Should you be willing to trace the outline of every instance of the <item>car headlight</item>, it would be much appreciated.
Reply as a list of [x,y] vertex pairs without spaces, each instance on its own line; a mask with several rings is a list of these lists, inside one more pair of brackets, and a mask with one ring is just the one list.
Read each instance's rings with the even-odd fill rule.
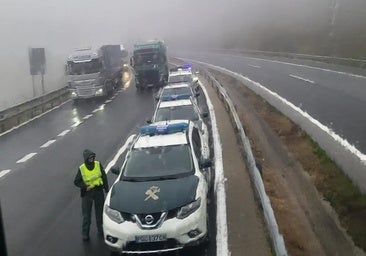
[[104,211],[107,216],[113,221],[119,224],[123,222],[124,222],[124,220],[120,212],[111,208],[107,205],[105,205]]
[[177,218],[179,219],[183,219],[187,217],[197,210],[200,206],[201,202],[201,198],[198,198],[197,200],[180,208],[177,214]]

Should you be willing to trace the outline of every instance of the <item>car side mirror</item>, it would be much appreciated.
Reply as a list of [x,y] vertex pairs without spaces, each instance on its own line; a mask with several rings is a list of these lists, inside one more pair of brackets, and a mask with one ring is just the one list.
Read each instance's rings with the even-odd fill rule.
[[201,96],[199,95],[201,94],[197,92],[196,94],[195,92],[195,97]]
[[208,116],[208,112],[203,112],[202,115],[202,117],[207,118]]
[[198,81],[198,77],[194,77],[193,80],[194,83],[197,83]]
[[151,121],[153,120],[150,119],[146,120],[147,125],[148,124],[151,124],[153,122]]
[[211,159],[203,159],[203,158],[199,160],[199,165],[200,169],[202,169],[207,168],[212,166],[212,162]]
[[112,165],[111,169],[110,169],[113,174],[118,175],[120,174],[120,167],[117,165],[113,166]]

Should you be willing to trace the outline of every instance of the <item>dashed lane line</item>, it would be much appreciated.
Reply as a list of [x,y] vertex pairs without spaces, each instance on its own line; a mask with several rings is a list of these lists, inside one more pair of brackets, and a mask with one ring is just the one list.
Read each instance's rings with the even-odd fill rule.
[[315,84],[315,82],[311,80],[298,76],[290,74],[289,76],[293,78],[301,80],[312,84]]
[[83,119],[86,120],[93,116],[94,115],[91,114],[84,116]]
[[64,136],[71,131],[68,129],[66,130],[65,130],[58,135],[60,137]]
[[55,142],[57,141],[55,140],[49,140],[49,141],[45,143],[41,146],[39,147],[42,148],[46,148]]
[[30,159],[38,153],[31,153],[27,155],[22,158],[15,163],[23,163]]
[[255,68],[261,69],[260,68],[262,67],[260,66],[248,64],[248,66]]
[[77,122],[70,126],[73,128],[75,128],[81,124],[83,123],[81,121],[77,121]]
[[301,64],[299,64],[287,62],[282,61],[265,59],[261,58],[249,57],[235,55],[229,54],[217,54],[220,55],[231,56],[239,58],[246,59],[259,60],[267,62],[284,64],[286,65],[298,67],[302,67],[315,70],[320,70],[328,72],[336,73],[337,74],[349,76],[362,79],[366,79],[366,76],[362,75],[352,74],[354,73],[349,73],[342,71],[333,70],[325,68],[317,67]]
[[1,178],[7,174],[12,170],[8,169],[6,170],[4,170],[0,171],[0,178]]

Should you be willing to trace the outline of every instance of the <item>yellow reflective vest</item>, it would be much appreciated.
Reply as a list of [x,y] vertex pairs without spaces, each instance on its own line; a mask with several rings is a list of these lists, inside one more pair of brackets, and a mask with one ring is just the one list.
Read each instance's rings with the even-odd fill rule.
[[100,163],[97,161],[95,161],[94,168],[93,170],[88,170],[84,162],[79,168],[84,182],[87,186],[93,185],[94,186],[99,186],[103,185],[102,175],[100,167]]

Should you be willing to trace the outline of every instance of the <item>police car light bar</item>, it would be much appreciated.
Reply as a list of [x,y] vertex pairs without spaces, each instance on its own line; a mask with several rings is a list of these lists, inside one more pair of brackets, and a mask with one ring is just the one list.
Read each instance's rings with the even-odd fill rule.
[[191,64],[185,64],[185,65],[181,67],[184,69],[189,69],[190,71],[191,67]]
[[190,71],[192,67],[191,68],[191,64],[186,64],[182,66],[178,66],[174,68],[171,68],[170,71],[171,72],[182,70],[188,70]]
[[174,133],[181,132],[185,131],[188,127],[188,123],[181,122],[181,123],[170,124],[164,125],[148,125],[140,127],[140,134],[145,135],[151,135],[149,136],[156,135],[170,134]]
[[184,94],[170,95],[165,95],[161,97],[161,100],[164,101],[172,101],[176,100],[189,99],[191,96],[191,94],[187,94],[188,93]]

